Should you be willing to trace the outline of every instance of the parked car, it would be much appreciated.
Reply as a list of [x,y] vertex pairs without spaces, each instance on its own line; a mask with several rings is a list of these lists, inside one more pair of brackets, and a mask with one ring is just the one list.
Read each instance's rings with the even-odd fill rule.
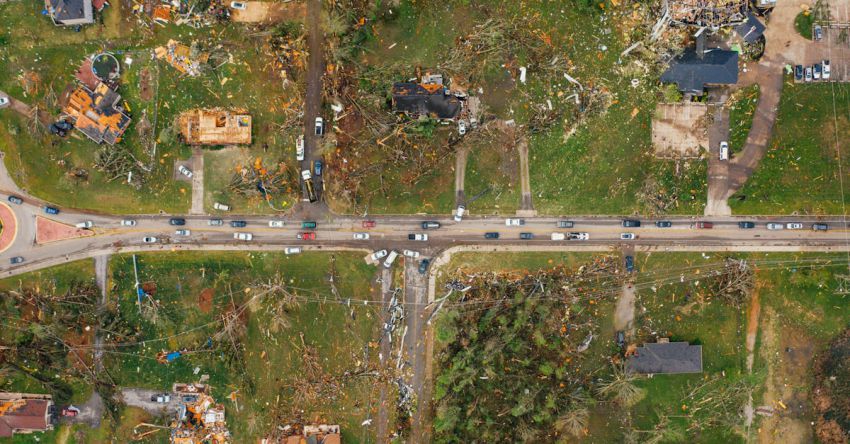
[[806,67],[805,69],[805,73],[804,78],[805,82],[811,82],[813,78],[813,72],[811,67]]
[[316,229],[317,227],[317,222],[313,221],[302,221],[301,225],[302,229]]
[[316,238],[316,233],[314,232],[301,232],[296,235],[297,239],[302,240],[315,240]]
[[484,236],[485,236],[485,239],[499,239],[499,233],[497,232],[486,232]]
[[635,233],[627,232],[625,232],[620,234],[620,240],[635,240],[637,237]]
[[250,241],[254,238],[252,233],[240,232],[234,232],[233,235],[234,239],[239,240],[246,241]]
[[571,221],[567,221],[563,220],[564,221],[557,221],[555,225],[559,228],[573,228],[575,223]]
[[385,268],[390,268],[395,260],[398,256],[398,254],[396,251],[392,250],[385,259],[383,264]]
[[366,220],[362,222],[362,227],[365,228],[374,228],[376,225],[376,221],[372,220]]
[[80,410],[74,407],[70,407],[68,408],[63,408],[60,414],[64,417],[76,417]]
[[45,206],[44,208],[44,212],[47,214],[55,215],[59,214],[60,211],[57,208],[49,206]]
[[217,202],[215,202],[213,206],[215,210],[224,211],[229,211],[231,210],[231,206],[223,203]]
[[421,224],[422,229],[439,229],[441,226],[440,222],[434,221],[423,221]]
[[143,243],[155,243],[159,240],[155,237],[149,236],[148,237],[144,237],[142,240]]
[[288,255],[293,254],[297,254],[302,252],[302,248],[300,247],[287,247],[284,249],[284,253]]
[[803,224],[801,223],[787,223],[786,226],[787,229],[792,230],[802,229],[803,228]]
[[830,78],[831,72],[830,61],[828,60],[823,60],[822,63],[822,79],[827,80],[831,79]]
[[138,223],[134,220],[126,219],[122,220],[121,219],[120,225],[130,227],[138,225],[136,224]]
[[569,240],[589,240],[589,233],[585,232],[572,232],[568,235]]
[[175,231],[175,235],[180,236],[189,236],[191,235],[191,231],[187,229],[180,229]]
[[768,230],[780,230],[784,229],[784,225],[781,223],[768,223],[767,222],[766,227]]
[[812,230],[819,231],[827,231],[829,228],[828,224],[822,223],[816,223],[812,225]]
[[92,228],[94,224],[93,223],[92,221],[84,221],[76,224],[75,225],[76,228],[84,229],[88,229]]
[[428,234],[422,233],[417,233],[415,234],[409,234],[408,237],[409,240],[422,241],[427,241],[428,239]]
[[506,219],[505,224],[507,226],[521,226],[525,225],[525,223],[524,219],[516,218],[510,218]]
[[672,222],[670,221],[657,221],[656,220],[655,225],[657,228],[668,228],[672,227]]
[[20,205],[24,202],[23,201],[20,197],[12,195],[11,194],[8,198],[8,201],[15,204]]
[[10,104],[10,100],[8,97],[4,96],[0,96],[0,108],[2,108],[6,107]]
[[182,218],[173,218],[169,219],[169,224],[173,226],[182,226],[186,224],[186,220]]
[[458,123],[458,134],[462,136],[466,134],[467,130],[467,126],[465,121],[461,119]]
[[713,227],[713,223],[711,222],[697,222],[696,224],[696,228],[699,229],[712,229]]
[[321,160],[316,160],[314,163],[314,174],[317,176],[321,176],[323,171],[323,164]]
[[431,261],[429,260],[431,259],[422,259],[419,264],[418,270],[420,274],[424,274],[426,273]]
[[270,228],[284,228],[285,226],[285,221],[281,220],[270,220],[268,224]]
[[23,262],[24,262],[25,259],[21,256],[15,256],[10,259],[10,263],[14,265],[15,264],[19,264]]
[[534,237],[533,233],[527,232],[523,232],[522,234],[521,232],[519,238],[522,240],[532,240]]
[[418,251],[410,250],[405,249],[404,251],[403,249],[403,256],[411,258],[417,258],[421,255]]
[[562,241],[566,239],[566,235],[564,233],[556,232],[552,232],[550,238],[553,241]]
[[464,214],[465,212],[465,206],[461,205],[458,205],[454,216],[454,220],[457,222],[461,222]]
[[642,223],[638,220],[633,220],[627,219],[622,221],[622,226],[628,228],[633,228],[640,227]]
[[223,221],[224,220],[215,218],[213,219],[209,219],[208,221],[208,225],[211,226],[221,226],[223,225]]
[[819,41],[822,40],[823,36],[823,31],[821,25],[816,25],[815,24],[814,29],[813,37],[815,41]]
[[722,141],[721,143],[720,141],[719,154],[719,159],[722,160],[728,160],[729,156],[729,147],[728,142],[724,141]]
[[299,135],[296,141],[296,157],[297,161],[303,161],[305,157],[304,139],[304,135]]
[[324,135],[324,122],[322,117],[316,117],[315,122],[315,135],[320,136]]
[[626,255],[628,256],[625,256],[625,267],[627,272],[632,273],[634,270],[634,257],[630,255]]
[[192,178],[193,174],[191,170],[182,165],[178,165],[178,170],[180,173],[188,178]]
[[247,7],[246,3],[242,2],[237,2],[235,1],[230,3],[230,7],[233,9],[240,10],[245,10],[248,8]]
[[822,69],[820,64],[819,63],[813,65],[813,76],[814,80],[820,80],[822,75]]
[[366,233],[361,232],[357,233],[354,233],[353,238],[356,240],[368,240],[370,237],[369,233]]
[[796,65],[794,70],[795,80],[799,82],[803,80],[804,73],[804,69],[802,65]]
[[747,221],[743,221],[738,223],[739,228],[742,229],[751,229],[755,228],[755,223],[753,222]]
[[234,220],[230,222],[230,226],[234,228],[242,228],[247,226],[247,222],[242,220]]
[[374,252],[371,256],[371,257],[373,261],[377,261],[384,257],[388,254],[387,250],[381,250]]

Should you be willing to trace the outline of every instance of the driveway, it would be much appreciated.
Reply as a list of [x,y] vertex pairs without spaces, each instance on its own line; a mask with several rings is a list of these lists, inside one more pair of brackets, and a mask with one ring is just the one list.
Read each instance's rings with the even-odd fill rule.
[[140,408],[153,415],[160,416],[165,416],[174,413],[178,406],[177,397],[172,393],[170,403],[159,403],[151,401],[151,397],[164,393],[168,391],[133,388],[122,388],[116,396],[118,400],[129,406]]

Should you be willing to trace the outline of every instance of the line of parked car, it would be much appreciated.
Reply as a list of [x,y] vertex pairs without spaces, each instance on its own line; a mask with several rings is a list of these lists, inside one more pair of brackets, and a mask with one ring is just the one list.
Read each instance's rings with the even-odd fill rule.
[[831,66],[829,60],[822,60],[821,63],[816,63],[810,66],[796,65],[794,71],[795,81],[800,82],[808,82],[824,80],[829,80],[831,76]]

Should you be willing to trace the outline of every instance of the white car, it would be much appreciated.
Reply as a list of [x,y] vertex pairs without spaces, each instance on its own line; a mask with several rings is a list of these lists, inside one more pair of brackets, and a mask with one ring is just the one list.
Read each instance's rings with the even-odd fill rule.
[[525,225],[525,221],[523,219],[515,218],[510,218],[506,219],[505,224],[507,226],[521,226]]
[[458,134],[461,135],[465,135],[467,131],[467,126],[465,121],[461,120],[458,123]]
[[403,250],[403,254],[405,257],[414,258],[418,258],[420,255],[421,254],[417,251],[409,250],[404,249],[406,250]]
[[94,225],[92,221],[86,221],[75,224],[76,228],[87,229],[91,228]]
[[465,206],[461,205],[459,205],[456,210],[456,214],[454,216],[454,220],[457,222],[461,222],[465,211]]
[[8,106],[10,103],[10,101],[8,97],[4,96],[0,96],[0,108],[2,108]]
[[315,122],[315,135],[320,136],[324,135],[324,122],[322,117],[316,117]]
[[428,234],[422,233],[417,233],[413,234],[409,234],[408,236],[408,240],[423,241],[428,241]]
[[215,202],[213,206],[215,210],[224,211],[230,211],[231,209],[230,205],[225,204],[217,202]]
[[270,220],[268,224],[270,228],[284,228],[285,224],[285,222],[281,220]]
[[297,161],[303,161],[305,157],[304,138],[303,134],[297,137],[296,144],[296,155]]
[[358,233],[354,233],[353,235],[353,239],[356,240],[368,240],[370,237],[369,233],[360,232]]
[[398,256],[397,252],[393,250],[389,254],[384,261],[384,267],[389,269],[392,265],[395,260]]
[[565,235],[564,233],[554,232],[551,235],[551,240],[556,241],[561,241],[565,240]]
[[284,249],[284,253],[288,255],[293,254],[298,254],[302,252],[302,248],[300,247],[287,247]]
[[780,223],[768,223],[767,222],[766,227],[768,230],[780,230],[784,229],[784,225]]
[[630,232],[620,233],[620,240],[632,240],[636,239],[637,236],[633,233]]
[[786,226],[787,229],[792,230],[801,229],[803,228],[803,224],[801,223],[787,223]]
[[728,160],[729,156],[729,147],[728,142],[724,141],[722,141],[721,143],[720,141],[719,155],[719,159],[722,160]]
[[823,60],[822,63],[822,79],[826,80],[830,79],[830,75],[831,71],[830,66],[830,61],[828,60]]
[[137,222],[135,220],[125,219],[123,220],[121,220],[120,225],[123,226],[127,226],[129,227],[136,226]]
[[239,240],[247,241],[251,241],[253,239],[253,235],[251,233],[239,232],[235,232],[233,235],[234,239]]
[[247,7],[246,3],[242,2],[237,2],[235,1],[230,3],[230,8],[238,10],[245,10],[248,8]]
[[303,181],[307,181],[311,180],[312,176],[308,168],[304,170],[303,169],[301,173]]
[[372,261],[377,261],[387,256],[388,253],[387,250],[381,250],[374,252],[371,256]]
[[189,178],[193,178],[193,174],[191,170],[182,165],[178,165],[178,171],[185,176]]
[[569,239],[572,240],[589,240],[589,233],[585,232],[571,232],[569,235]]
[[191,231],[187,229],[181,229],[175,231],[175,235],[180,236],[189,236],[191,235]]
[[156,243],[158,239],[155,237],[150,236],[148,237],[144,237],[142,240],[143,243]]

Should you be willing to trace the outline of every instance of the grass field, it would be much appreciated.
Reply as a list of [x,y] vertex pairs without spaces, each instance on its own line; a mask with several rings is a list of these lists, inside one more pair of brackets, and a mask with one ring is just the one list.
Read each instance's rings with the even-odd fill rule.
[[727,105],[730,111],[729,118],[730,125],[729,148],[732,153],[741,152],[746,142],[751,126],[760,93],[758,83],[750,86],[739,89],[731,96]]

